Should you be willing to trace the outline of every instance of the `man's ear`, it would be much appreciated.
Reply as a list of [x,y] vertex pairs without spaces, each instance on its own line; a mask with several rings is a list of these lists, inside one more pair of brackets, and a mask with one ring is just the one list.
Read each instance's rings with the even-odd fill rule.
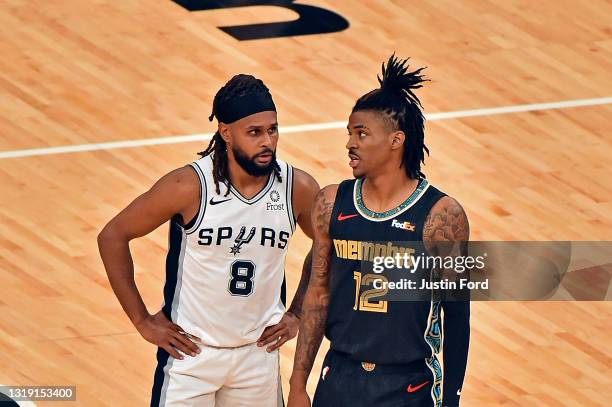
[[392,133],[391,134],[392,150],[398,149],[399,148],[403,148],[403,145],[405,141],[406,137],[404,132],[400,130],[399,130]]
[[218,130],[222,138],[225,142],[227,144],[231,139],[231,133],[230,129],[228,125],[220,122],[218,126]]

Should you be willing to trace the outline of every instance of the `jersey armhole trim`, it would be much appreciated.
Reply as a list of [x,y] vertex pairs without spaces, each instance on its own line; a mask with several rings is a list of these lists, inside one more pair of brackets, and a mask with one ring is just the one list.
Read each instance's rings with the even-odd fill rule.
[[287,168],[287,173],[286,192],[285,196],[287,201],[287,213],[292,232],[295,233],[297,220],[294,213],[293,208],[293,177],[294,173],[293,171],[293,167],[286,162]]
[[198,162],[194,162],[189,164],[194,170],[198,176],[200,183],[200,202],[198,212],[196,216],[189,224],[185,225],[185,233],[190,234],[199,228],[205,213],[207,201],[207,187],[205,178],[203,173],[200,167],[197,163]]

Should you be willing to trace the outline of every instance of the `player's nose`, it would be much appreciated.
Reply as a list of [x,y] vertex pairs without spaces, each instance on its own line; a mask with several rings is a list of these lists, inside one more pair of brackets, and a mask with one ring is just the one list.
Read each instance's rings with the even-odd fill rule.
[[357,148],[358,146],[357,147],[356,137],[353,136],[355,135],[350,135],[347,142],[345,146],[347,150],[349,150]]
[[262,139],[262,142],[261,146],[263,147],[267,147],[267,148],[271,147],[272,143],[272,137],[267,133],[265,133]]

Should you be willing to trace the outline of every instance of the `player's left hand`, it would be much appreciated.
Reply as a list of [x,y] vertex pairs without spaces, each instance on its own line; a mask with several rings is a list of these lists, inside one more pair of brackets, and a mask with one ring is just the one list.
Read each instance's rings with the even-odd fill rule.
[[261,347],[270,344],[266,349],[267,352],[271,352],[281,347],[284,343],[293,338],[297,335],[299,327],[300,319],[291,312],[286,312],[278,324],[266,328],[258,340],[257,345]]

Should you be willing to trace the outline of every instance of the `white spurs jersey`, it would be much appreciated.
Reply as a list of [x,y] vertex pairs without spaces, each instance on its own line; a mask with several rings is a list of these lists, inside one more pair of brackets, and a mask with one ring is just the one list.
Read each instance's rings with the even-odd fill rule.
[[198,175],[201,185],[201,199],[199,213],[189,224],[182,226],[178,214],[170,222],[169,248],[166,264],[166,281],[164,289],[164,314],[187,332],[200,338],[204,344],[219,347],[236,347],[255,342],[266,327],[278,323],[285,311],[284,298],[285,293],[284,266],[289,240],[295,229],[295,220],[292,208],[292,192],[293,170],[287,163],[277,160],[281,170],[281,181],[272,173],[265,187],[254,198],[246,199],[232,186],[226,197],[227,185],[220,183],[220,194],[216,194],[212,171],[212,160],[209,155],[190,164]]

